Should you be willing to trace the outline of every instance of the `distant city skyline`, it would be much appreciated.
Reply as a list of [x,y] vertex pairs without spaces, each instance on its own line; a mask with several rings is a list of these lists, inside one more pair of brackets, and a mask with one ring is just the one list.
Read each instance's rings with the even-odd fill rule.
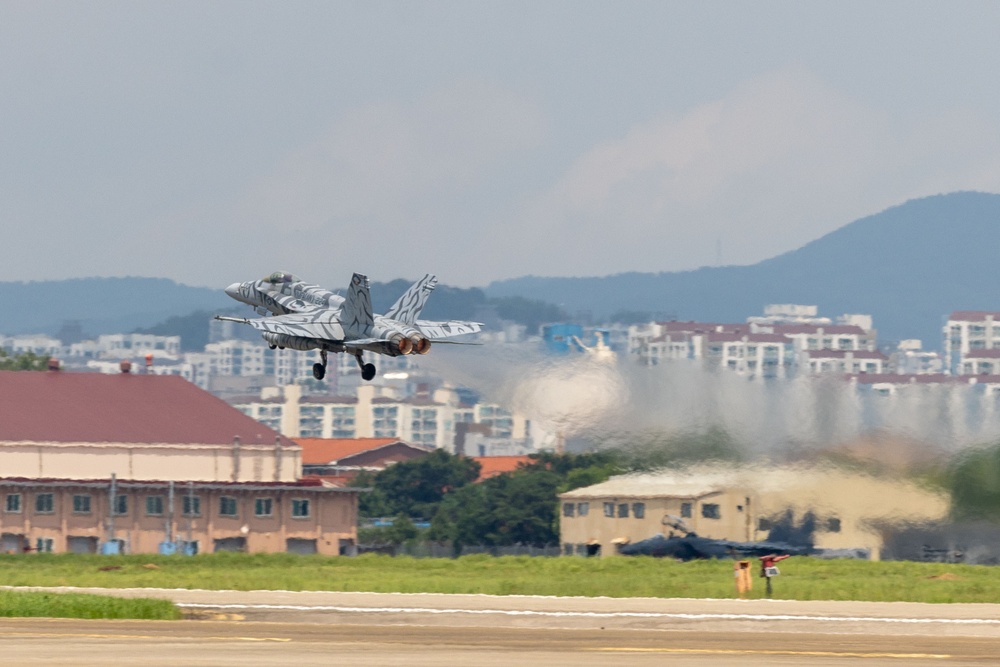
[[555,2],[179,2],[163,4],[0,1],[0,216],[4,231],[0,281],[131,275],[170,278],[187,285],[218,288],[280,269],[334,288],[359,270],[377,282],[436,273],[445,284],[467,287],[525,275],[597,276],[630,271],[677,271],[718,264],[749,264],[787,252],[862,217],[915,198],[960,190],[1000,192],[1000,89],[989,85],[999,54],[1000,5],[988,2]]

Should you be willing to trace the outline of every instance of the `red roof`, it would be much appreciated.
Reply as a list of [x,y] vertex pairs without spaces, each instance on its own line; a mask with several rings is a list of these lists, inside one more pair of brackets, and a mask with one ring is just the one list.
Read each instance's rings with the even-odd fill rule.
[[783,335],[764,333],[709,333],[706,337],[709,342],[737,342],[760,343],[791,343],[790,339]]
[[299,438],[295,441],[302,447],[302,463],[322,465],[333,463],[345,457],[376,449],[401,441],[397,438],[363,438],[345,439],[309,438]]
[[679,321],[656,322],[663,331],[679,333],[694,333],[725,332],[732,333],[749,331],[749,325],[736,323],[728,324],[689,321],[685,322]]
[[358,401],[357,397],[351,396],[336,396],[314,395],[300,397],[300,404],[356,404]]
[[808,334],[819,334],[821,330],[823,335],[865,335],[865,330],[855,325],[825,325],[803,324],[777,324],[771,325],[775,334],[791,335]]
[[480,481],[503,473],[515,471],[521,464],[528,465],[534,461],[528,456],[486,456],[482,457],[469,457],[479,463],[481,467],[480,475],[477,481]]
[[274,444],[276,439],[284,446],[294,446],[293,442],[179,376],[78,373],[58,371],[0,371],[0,441],[99,443],[232,444],[236,436],[245,444]]
[[941,374],[870,374],[848,375],[847,377],[855,380],[861,384],[895,384],[899,385],[918,384],[955,384],[967,382],[966,378]]
[[996,321],[1000,321],[1000,313],[988,311],[954,311],[949,318],[949,321],[970,322],[985,322],[988,316]]
[[965,359],[981,359],[1000,358],[1000,349],[993,348],[995,349],[973,349],[968,351],[964,356]]
[[887,361],[888,357],[880,351],[856,350],[839,350],[824,349],[820,350],[809,350],[807,355],[811,358],[831,358],[844,359],[849,355],[855,359],[878,359]]

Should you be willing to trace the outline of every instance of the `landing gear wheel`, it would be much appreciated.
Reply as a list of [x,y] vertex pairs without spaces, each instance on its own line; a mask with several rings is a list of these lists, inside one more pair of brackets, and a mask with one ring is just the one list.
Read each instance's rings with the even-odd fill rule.
[[370,381],[375,377],[376,373],[376,367],[372,363],[367,363],[362,366],[361,371],[362,379],[366,381]]
[[324,380],[326,370],[323,364],[319,363],[314,363],[312,370],[314,378],[317,380]]

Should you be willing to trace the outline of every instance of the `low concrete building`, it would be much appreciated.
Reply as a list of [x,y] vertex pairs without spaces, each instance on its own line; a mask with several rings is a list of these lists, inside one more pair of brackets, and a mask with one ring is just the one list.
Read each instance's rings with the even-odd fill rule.
[[907,482],[846,471],[821,468],[710,468],[619,476],[602,483],[561,494],[561,540],[565,553],[595,553],[613,555],[617,544],[641,541],[660,533],[667,535],[678,518],[699,536],[740,541],[766,540],[776,526],[802,531],[812,527],[811,538],[815,547],[833,549],[865,549],[877,560],[883,543],[882,530],[892,524],[928,522],[944,519],[950,506],[946,496]]
[[356,540],[357,506],[355,489],[331,488],[316,480],[306,479],[290,483],[200,483],[181,484],[159,481],[123,480],[68,480],[0,478],[0,550],[6,553],[25,551],[95,553],[106,543],[116,543],[116,553],[150,553],[180,551],[212,553],[222,551],[316,553],[328,555],[352,554]]

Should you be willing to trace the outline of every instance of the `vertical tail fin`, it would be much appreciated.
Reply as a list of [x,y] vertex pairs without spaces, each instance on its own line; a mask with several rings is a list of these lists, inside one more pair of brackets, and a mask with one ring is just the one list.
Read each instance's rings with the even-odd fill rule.
[[437,282],[436,276],[428,274],[421,279],[414,283],[395,303],[385,314],[386,317],[408,324],[413,324],[419,316]]
[[374,323],[372,307],[369,289],[369,281],[367,277],[358,273],[354,273],[341,312],[342,325],[347,339],[366,338],[370,337]]

